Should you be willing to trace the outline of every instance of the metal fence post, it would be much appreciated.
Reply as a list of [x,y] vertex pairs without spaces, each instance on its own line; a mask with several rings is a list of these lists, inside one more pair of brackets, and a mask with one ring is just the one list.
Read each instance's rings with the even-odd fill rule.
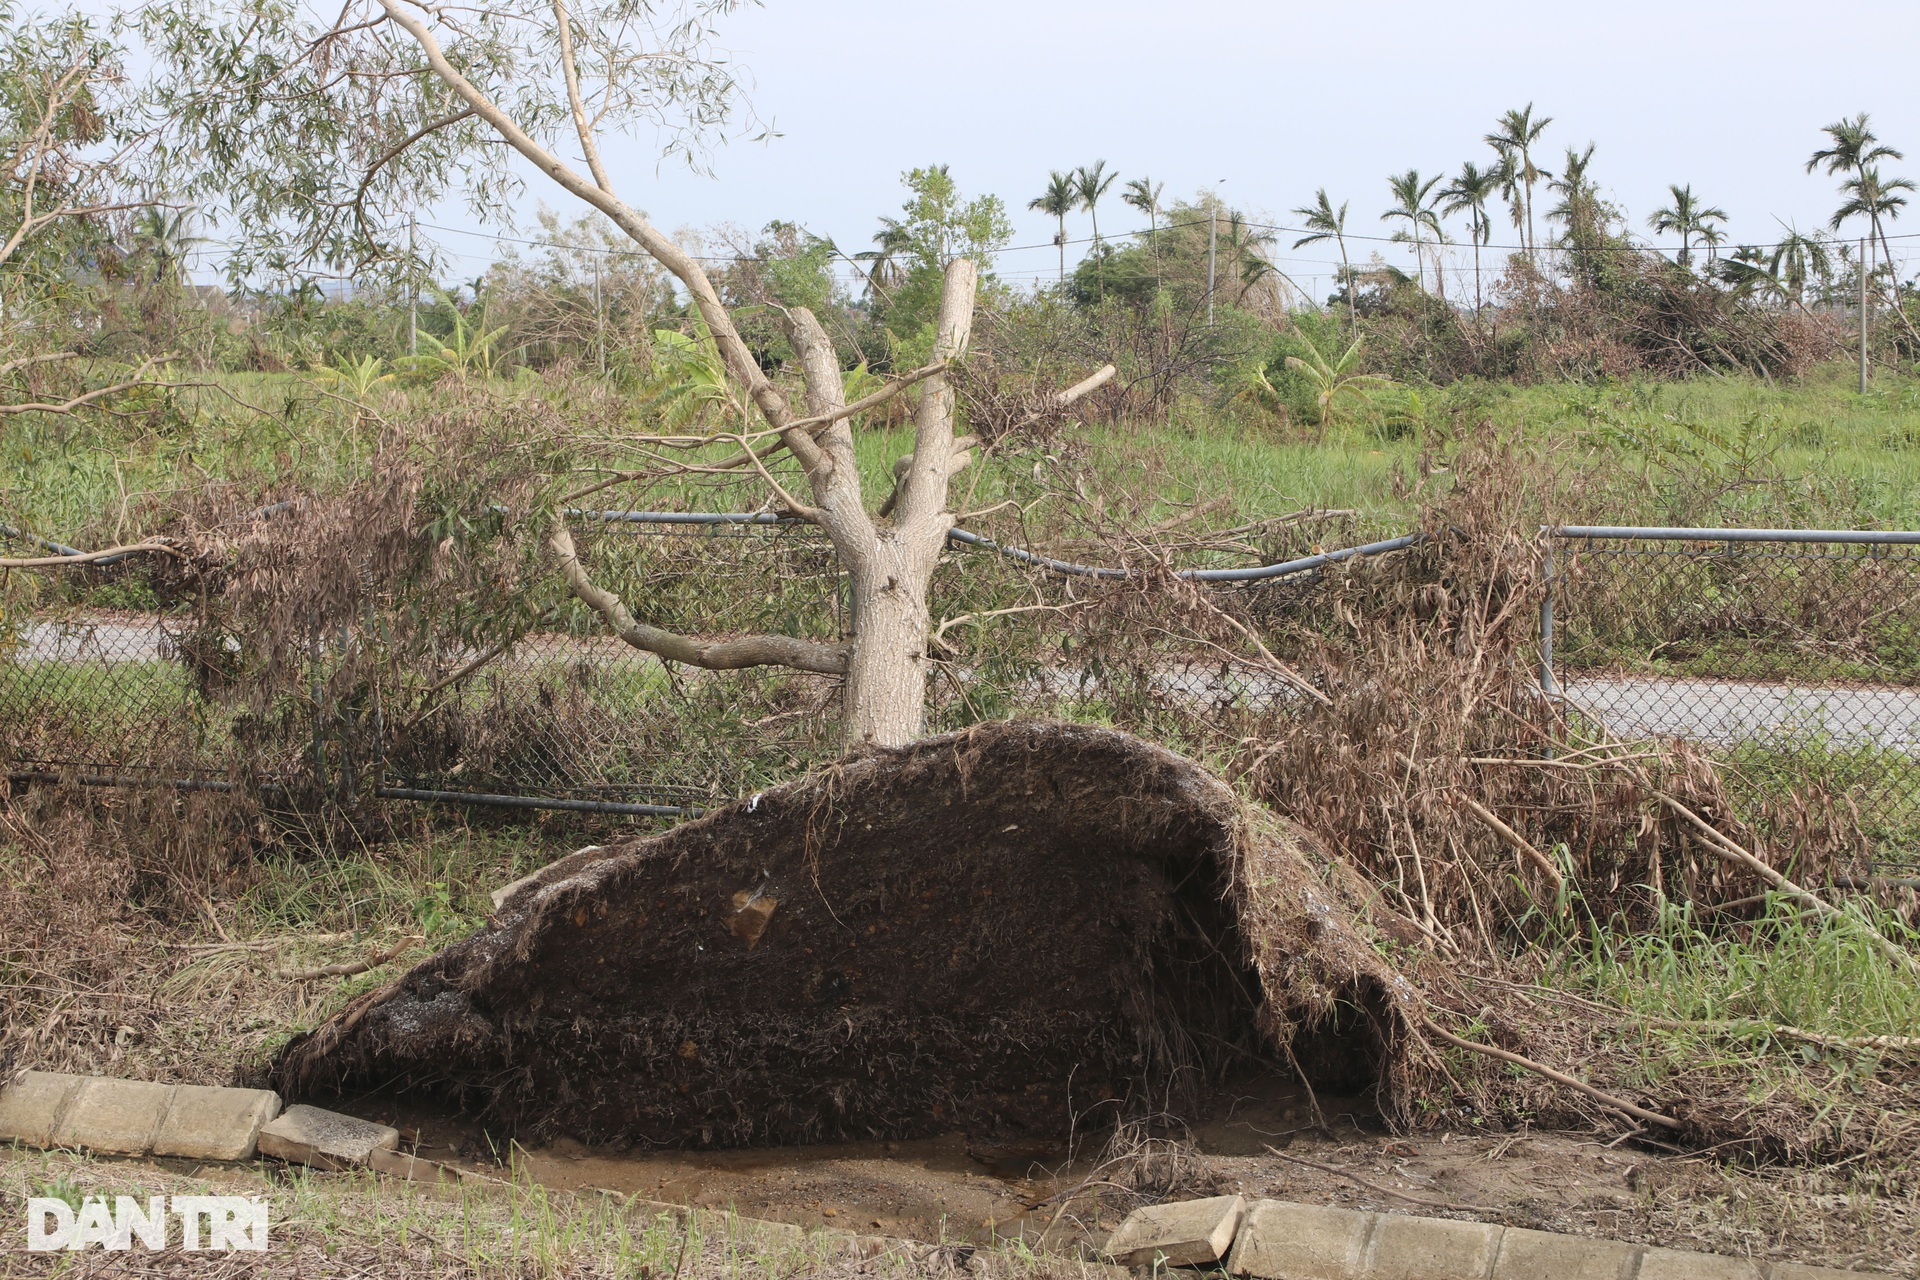
[[1551,700],[1558,696],[1553,673],[1553,655],[1555,619],[1554,600],[1556,588],[1556,569],[1554,557],[1554,531],[1549,527],[1541,530],[1544,549],[1543,561],[1544,589],[1540,609],[1540,685],[1543,696]]

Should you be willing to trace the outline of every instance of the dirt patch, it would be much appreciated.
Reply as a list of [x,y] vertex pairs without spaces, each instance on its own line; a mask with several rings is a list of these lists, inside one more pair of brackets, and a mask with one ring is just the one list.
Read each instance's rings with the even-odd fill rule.
[[1223,1078],[1259,1065],[1352,1092],[1373,1091],[1386,1115],[1403,1114],[1408,985],[1361,939],[1316,847],[1294,827],[1245,807],[1226,785],[1186,759],[1122,733],[1048,722],[999,723],[853,759],[666,833],[564,858],[510,896],[488,926],[289,1045],[274,1074],[289,1097],[393,1084],[448,1092],[529,1142],[564,1134],[588,1141],[698,1147],[926,1137],[955,1130],[992,1142],[1054,1138],[1133,1110],[1199,1114]]

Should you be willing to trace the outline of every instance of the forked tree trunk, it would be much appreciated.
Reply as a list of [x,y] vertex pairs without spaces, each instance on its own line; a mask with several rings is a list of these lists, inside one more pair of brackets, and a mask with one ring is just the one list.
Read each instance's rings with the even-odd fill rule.
[[[826,522],[852,583],[852,640],[843,694],[843,742],[845,746],[903,746],[923,734],[930,619],[929,588],[953,518],[948,508],[951,477],[967,464],[965,447],[955,448],[953,391],[944,373],[926,380],[917,414],[915,448],[899,482],[892,520],[860,518],[864,526],[843,544],[829,515]],[[977,282],[973,263],[960,259],[949,267],[937,327],[934,361],[954,360],[964,354],[969,339]]]

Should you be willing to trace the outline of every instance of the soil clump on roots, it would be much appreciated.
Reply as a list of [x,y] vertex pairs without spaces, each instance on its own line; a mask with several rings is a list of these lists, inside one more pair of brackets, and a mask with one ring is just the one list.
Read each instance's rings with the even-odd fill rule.
[[509,896],[486,926],[287,1046],[274,1071],[287,1096],[387,1087],[438,1089],[520,1135],[681,1146],[738,1146],[924,1136],[958,1129],[990,1141],[1053,1139],[1139,1111],[1198,1114],[1223,1079],[1253,1068],[1295,1073],[1348,1094],[1371,1091],[1385,1116],[1405,1116],[1413,988],[1361,936],[1347,876],[1300,829],[1246,805],[1219,779],[1174,753],[1108,729],[1034,721],[993,724],[851,759],[663,833],[561,858]]

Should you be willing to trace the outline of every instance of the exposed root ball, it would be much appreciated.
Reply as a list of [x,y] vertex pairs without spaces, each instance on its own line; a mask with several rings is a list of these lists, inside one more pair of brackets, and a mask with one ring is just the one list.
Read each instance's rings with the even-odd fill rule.
[[1350,1089],[1376,1086],[1389,1115],[1403,1109],[1408,985],[1357,934],[1315,847],[1293,827],[1245,807],[1228,787],[1190,761],[1122,733],[1048,722],[999,723],[855,758],[662,834],[563,858],[515,893],[487,926],[288,1046],[275,1074],[290,1097],[349,1086],[452,1087],[519,1132],[682,1145],[741,1145],[929,1134],[956,1128],[995,1139],[1060,1135],[1138,1107],[1192,1114],[1226,1073],[1260,1062]]

